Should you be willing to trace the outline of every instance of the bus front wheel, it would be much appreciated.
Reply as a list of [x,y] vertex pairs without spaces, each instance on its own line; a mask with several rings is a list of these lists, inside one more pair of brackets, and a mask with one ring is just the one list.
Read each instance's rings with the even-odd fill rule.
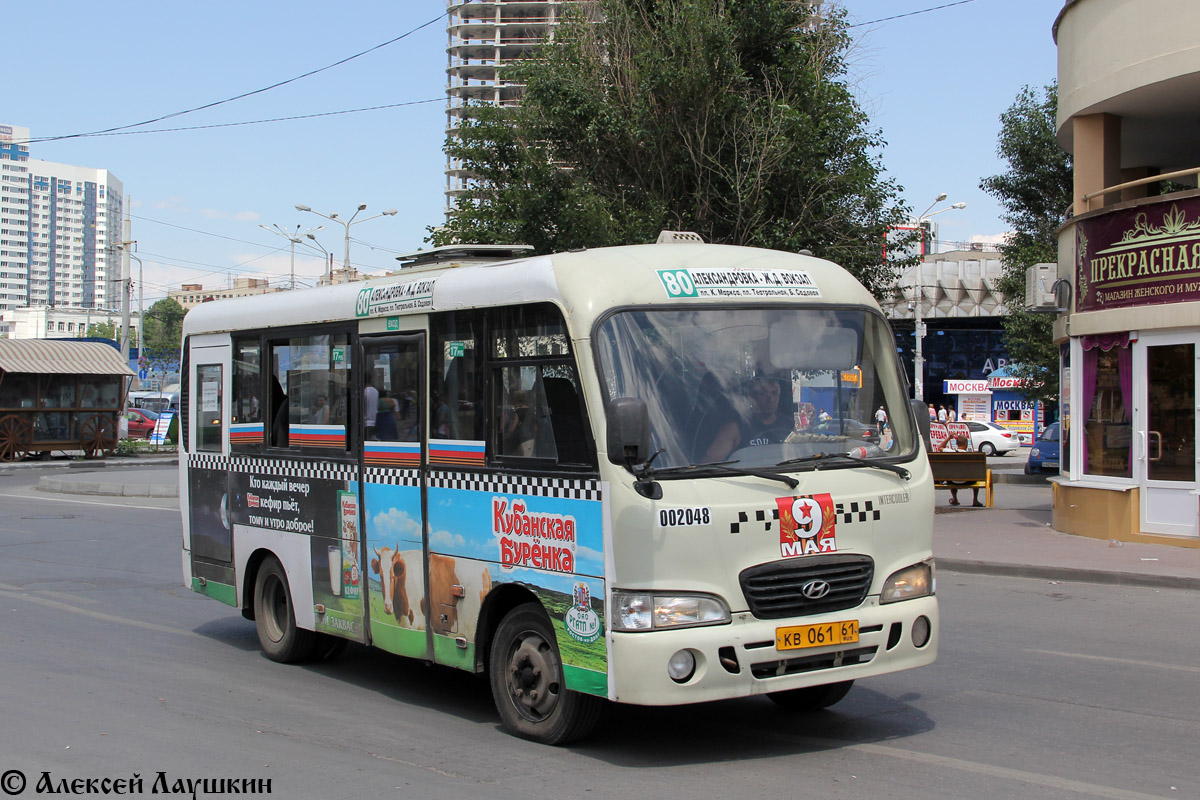
[[490,654],[489,675],[495,704],[505,727],[519,737],[551,745],[562,745],[586,736],[598,721],[603,702],[600,698],[571,691],[566,688],[562,666],[552,626],[538,603],[527,603],[514,608],[502,621],[495,634]]
[[779,706],[790,711],[807,712],[817,711],[833,705],[843,699],[852,687],[853,680],[835,683],[790,690],[768,693],[768,697]]
[[287,576],[277,558],[268,557],[261,564],[256,577],[254,592],[254,608],[257,633],[263,652],[272,660],[283,663],[290,663],[304,660],[311,655],[316,640],[314,632],[297,628]]

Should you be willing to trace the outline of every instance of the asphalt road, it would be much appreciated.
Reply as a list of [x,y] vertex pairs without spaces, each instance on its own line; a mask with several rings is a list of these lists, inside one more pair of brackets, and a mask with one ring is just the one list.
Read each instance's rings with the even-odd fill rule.
[[943,618],[940,661],[926,669],[860,682],[844,701],[821,715],[788,715],[761,698],[668,709],[613,707],[592,740],[564,750],[514,740],[501,730],[484,681],[455,671],[424,666],[354,645],[334,663],[298,667],[274,664],[260,655],[253,626],[233,610],[181,586],[179,523],[173,500],[68,497],[35,493],[32,473],[0,477],[0,771],[5,789],[23,772],[29,798],[45,770],[53,780],[140,778],[147,796],[161,771],[170,788],[187,779],[270,779],[273,797],[567,798],[602,797],[707,798],[751,793],[763,797],[1042,798],[1200,798],[1200,762],[1195,757],[1200,715],[1195,637],[1200,598],[1196,593],[939,573]]

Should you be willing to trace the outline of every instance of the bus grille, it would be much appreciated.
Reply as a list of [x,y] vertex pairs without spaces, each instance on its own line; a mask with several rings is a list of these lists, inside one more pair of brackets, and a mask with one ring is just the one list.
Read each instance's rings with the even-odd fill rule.
[[[748,568],[740,573],[739,580],[750,611],[758,619],[776,619],[819,614],[857,607],[864,600],[871,585],[873,576],[873,561],[870,557],[847,555],[829,555],[800,560],[779,561]],[[831,586],[828,594],[818,599],[807,599],[800,590],[812,581],[825,581]]]

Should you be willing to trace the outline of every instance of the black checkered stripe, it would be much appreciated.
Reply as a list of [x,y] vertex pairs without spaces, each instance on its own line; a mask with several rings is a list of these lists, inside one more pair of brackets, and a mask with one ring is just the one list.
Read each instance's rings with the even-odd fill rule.
[[602,499],[601,483],[594,480],[572,480],[560,478],[543,478],[458,472],[433,472],[429,482],[430,487],[505,494],[513,494],[598,501]]
[[880,520],[880,510],[875,508],[871,499],[863,502],[835,503],[835,512],[841,523],[846,524],[871,520],[876,521]]
[[230,468],[230,458],[221,454],[201,453],[189,453],[187,456],[187,465],[189,469],[203,469],[228,471]]
[[[840,524],[850,524],[871,520],[876,521],[880,520],[880,511],[874,507],[873,501],[869,500],[861,502],[835,503],[835,513]],[[771,531],[773,522],[779,520],[779,508],[775,507],[768,511],[761,510],[749,511],[739,511],[737,515],[737,521],[730,523],[730,534],[740,534],[743,525],[753,525],[755,530],[760,523],[765,531]],[[750,522],[753,515],[753,523]]]
[[742,526],[749,524],[751,515],[753,515],[755,527],[759,524],[763,524],[763,530],[769,532],[772,528],[773,523],[779,519],[779,509],[776,507],[769,511],[759,510],[749,512],[743,511],[739,511],[737,521],[730,524],[730,534],[737,534],[741,532]]
[[241,456],[223,456],[189,455],[189,468],[202,468],[224,470],[235,472],[332,481],[358,481],[358,467],[354,464],[327,462],[297,461],[291,460]]
[[368,483],[420,487],[420,472],[416,469],[397,469],[389,467],[385,468],[367,466],[364,471],[364,481]]

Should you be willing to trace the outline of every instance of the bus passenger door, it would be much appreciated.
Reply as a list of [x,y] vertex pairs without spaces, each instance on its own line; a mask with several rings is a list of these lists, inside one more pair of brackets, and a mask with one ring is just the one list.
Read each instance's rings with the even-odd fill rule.
[[193,585],[198,590],[229,602],[234,596],[233,546],[229,502],[229,450],[227,433],[229,414],[230,347],[226,336],[192,337],[187,368],[188,399],[182,404],[191,418],[179,427],[180,433],[188,437],[187,502],[189,522]]
[[425,512],[422,482],[424,415],[425,335],[420,333],[361,338],[363,381],[360,412],[364,430],[362,487],[368,622],[372,644],[403,656],[430,658],[426,621],[424,543]]

